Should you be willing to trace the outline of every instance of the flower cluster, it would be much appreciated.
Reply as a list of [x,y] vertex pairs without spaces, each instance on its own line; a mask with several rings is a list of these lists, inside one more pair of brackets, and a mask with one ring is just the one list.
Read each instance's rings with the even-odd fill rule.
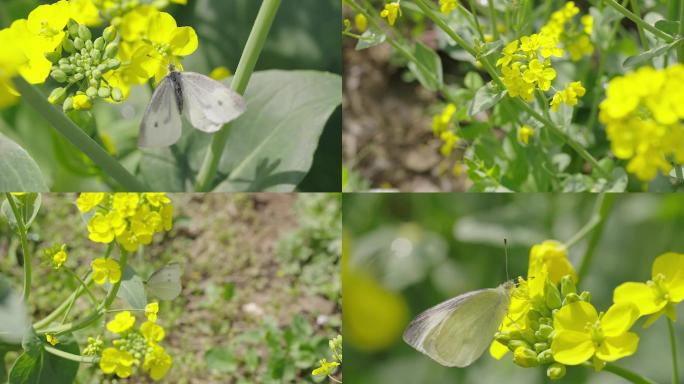
[[[533,100],[535,90],[546,92],[552,88],[552,81],[556,78],[557,74],[550,59],[563,57],[566,49],[570,52],[570,57],[574,58],[577,43],[573,34],[574,29],[567,29],[566,25],[580,10],[571,2],[567,2],[564,8],[553,13],[549,22],[541,28],[540,32],[528,36],[524,36],[509,43],[504,47],[502,55],[497,61],[496,65],[501,67],[502,79],[510,97],[519,97],[528,102]],[[580,82],[574,82],[554,94],[551,104],[552,110],[557,111],[561,103],[573,106],[578,103],[578,98],[586,93]],[[589,36],[585,33],[586,28],[581,31],[590,43]],[[590,19],[582,18],[588,22]]]
[[[105,348],[101,351],[100,368],[105,374],[115,374],[121,378],[126,378],[132,375],[140,367],[149,374],[152,379],[156,381],[161,379],[166,375],[172,364],[172,358],[159,343],[165,338],[165,331],[163,327],[157,324],[158,303],[151,303],[146,306],[145,311],[147,319],[136,329],[136,318],[128,311],[119,312],[106,326],[109,331],[120,336],[112,342],[113,346]],[[95,350],[102,349],[103,343],[93,338],[94,343],[99,342],[99,346],[91,348]]]
[[684,163],[684,108],[679,101],[684,95],[684,65],[676,64],[661,70],[657,70],[650,67],[643,67],[634,72],[613,78],[608,84],[606,91],[606,99],[601,102],[600,107],[599,119],[606,127],[606,131],[613,152],[617,158],[628,160],[627,170],[643,181],[651,181],[659,170],[667,174],[672,168],[672,162],[679,164]]
[[578,61],[583,57],[593,54],[594,47],[590,39],[593,27],[593,18],[590,14],[583,15],[580,19],[580,25],[573,21],[580,11],[573,1],[565,2],[564,7],[552,13],[549,21],[541,29],[541,33],[552,37],[562,45],[568,53],[572,61]]
[[401,10],[400,1],[396,1],[394,2],[386,3],[383,10],[379,13],[382,18],[386,18],[389,25],[392,26],[396,23],[397,18],[402,14]]
[[333,339],[329,340],[329,347],[333,357],[333,361],[329,361],[326,359],[319,359],[319,367],[312,371],[312,375],[317,376],[329,376],[333,375],[338,368],[342,363],[342,336],[338,335]]
[[[16,102],[18,94],[11,83],[12,76],[20,75],[31,84],[43,84],[49,76],[61,85],[50,93],[49,101],[54,104],[61,103],[65,111],[73,109],[89,109],[96,97],[111,102],[120,102],[127,97],[132,86],[142,84],[153,77],[158,81],[164,76],[170,62],[182,69],[179,59],[195,51],[198,44],[197,35],[191,27],[178,27],[170,14],[158,10],[170,1],[110,0],[60,0],[51,4],[40,5],[31,11],[27,18],[14,21],[10,27],[0,31],[0,108]],[[89,27],[100,26],[104,21],[110,22],[102,36],[94,37]],[[187,0],[171,0],[176,3],[185,4]]]
[[460,138],[455,134],[451,128],[454,120],[454,116],[457,110],[455,105],[449,102],[438,115],[433,116],[432,125],[433,133],[442,140],[443,144],[440,150],[441,154],[446,157],[449,157],[460,140]]
[[439,6],[440,12],[446,15],[450,14],[450,13],[458,7],[458,2],[455,0],[439,0]]
[[617,287],[614,292],[614,304],[605,312],[599,313],[591,303],[591,296],[588,291],[578,292],[576,287],[577,275],[568,260],[566,248],[558,241],[548,240],[531,248],[527,280],[519,278],[518,284],[513,290],[509,310],[490,348],[490,353],[499,360],[509,351],[513,352],[513,362],[522,367],[547,366],[547,376],[554,381],[564,376],[568,365],[578,365],[591,360],[596,370],[602,369],[605,364],[631,355],[637,351],[639,336],[629,330],[641,316],[652,315],[645,324],[648,325],[664,313],[673,320],[675,315],[674,305],[684,299],[684,255],[670,252],[657,257],[653,265],[653,279],[645,283],[628,282]]
[[66,247],[66,244],[56,244],[48,248],[44,249],[44,254],[49,261],[52,265],[55,270],[60,269],[68,259],[68,255]]
[[135,252],[140,245],[147,245],[151,243],[154,234],[164,231],[168,231],[172,228],[173,206],[170,199],[163,193],[115,193],[111,194],[101,193],[81,193],[78,198],[76,204],[79,210],[84,213],[94,211],[87,224],[90,240],[101,243],[110,243],[114,240],[128,252]]

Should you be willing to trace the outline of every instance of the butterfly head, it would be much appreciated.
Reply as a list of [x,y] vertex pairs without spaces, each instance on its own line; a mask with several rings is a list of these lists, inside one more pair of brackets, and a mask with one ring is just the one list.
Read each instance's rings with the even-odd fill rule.
[[174,64],[170,63],[168,67],[168,69],[169,73],[174,72],[176,72],[176,68]]

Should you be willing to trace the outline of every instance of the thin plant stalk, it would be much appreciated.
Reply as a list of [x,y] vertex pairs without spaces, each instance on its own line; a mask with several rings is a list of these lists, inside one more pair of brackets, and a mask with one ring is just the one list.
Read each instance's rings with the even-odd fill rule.
[[31,268],[31,251],[28,245],[28,237],[26,225],[22,216],[11,193],[6,193],[6,197],[16,221],[17,229],[19,233],[23,256],[23,267],[24,271],[23,292],[22,296],[24,303],[27,303],[30,296],[31,290],[32,271]]
[[667,318],[669,334],[670,338],[671,349],[673,369],[673,379],[672,383],[675,384],[680,383],[679,379],[678,364],[676,346],[676,339],[673,321],[669,318]]
[[37,89],[21,77],[15,77],[14,83],[22,98],[26,102],[38,112],[41,116],[51,124],[53,128],[86,155],[108,175],[121,185],[126,191],[135,192],[141,192],[149,190],[147,186],[137,179],[116,160],[110,155],[79,127],[59,110],[53,105],[49,103],[44,95]]
[[668,34],[662,31],[647,23],[643,20],[637,15],[631,12],[627,9],[618,3],[614,0],[603,0],[605,4],[609,6],[617,11],[627,18],[634,22],[638,26],[651,33],[655,36],[664,41],[670,43],[674,41],[674,38]]
[[582,235],[582,237],[591,231],[592,234],[589,240],[578,271],[578,281],[581,281],[587,274],[595,253],[595,250],[602,236],[606,221],[615,201],[616,195],[614,194],[601,194],[596,203],[595,212],[591,220],[592,224],[591,228]]
[[[278,10],[281,0],[264,0],[257,16],[253,27],[248,39],[231,84],[232,89],[240,94],[244,94]],[[231,124],[229,123],[216,133],[213,136],[209,147],[199,171],[195,187],[196,191],[201,192],[209,191],[212,187],[221,157],[224,151],[230,130]]]

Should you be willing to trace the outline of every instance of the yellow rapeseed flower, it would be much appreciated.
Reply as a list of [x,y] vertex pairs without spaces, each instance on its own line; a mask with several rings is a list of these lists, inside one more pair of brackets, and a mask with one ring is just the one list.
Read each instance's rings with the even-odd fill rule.
[[134,316],[128,311],[123,311],[116,314],[115,318],[107,323],[106,327],[110,332],[118,334],[122,334],[130,329],[134,326],[136,320]]
[[581,82],[577,81],[578,82],[573,82],[567,85],[565,89],[562,90],[555,93],[550,104],[552,110],[557,112],[562,103],[571,106],[577,105],[579,98],[585,95],[586,89],[582,86]]
[[318,367],[312,371],[312,375],[317,376],[327,376],[332,375],[340,364],[337,362],[328,362],[327,359],[320,359],[319,362],[319,367]]
[[220,66],[215,68],[210,72],[209,77],[215,80],[220,81],[228,78],[233,75],[232,74],[230,70],[226,67],[224,66]]
[[88,110],[92,108],[92,103],[89,97],[84,94],[78,94],[73,97],[73,108],[76,110]]
[[89,239],[95,242],[104,243],[109,243],[113,241],[115,237],[123,233],[126,229],[126,222],[121,214],[115,211],[112,211],[107,213],[97,212],[93,216],[88,223],[87,227],[89,234]]
[[632,303],[616,304],[610,307],[603,316],[599,316],[596,310],[589,302],[579,301],[564,305],[554,316],[554,334],[551,346],[554,360],[560,363],[568,365],[578,365],[595,356],[598,360],[611,362],[633,354],[637,349],[639,338],[637,334],[628,331],[632,326],[639,316],[639,311]]
[[450,156],[453,150],[459,142],[459,137],[449,130],[448,130],[441,133],[440,137],[443,142],[443,144],[440,150],[441,154],[446,157]]
[[150,302],[152,303],[148,303],[145,307],[145,314],[148,320],[148,321],[155,322],[157,321],[158,314],[159,308],[159,303],[157,302]]
[[104,285],[108,278],[111,284],[114,284],[120,281],[122,273],[121,268],[118,262],[112,259],[98,258],[92,261],[91,266],[93,270],[93,281],[100,285]]
[[52,259],[54,268],[57,269],[61,268],[62,266],[66,261],[68,257],[68,256],[64,246],[62,249],[61,249],[53,255]]
[[58,338],[55,336],[51,334],[46,334],[46,341],[52,345],[53,346],[57,345],[59,342]]
[[458,4],[459,3],[455,0],[439,0],[439,4],[440,12],[446,15],[450,14],[453,10],[457,8]]
[[380,16],[387,19],[389,25],[392,26],[396,23],[397,18],[402,14],[399,1],[388,3],[384,4],[384,9],[380,12]]
[[561,243],[555,240],[546,240],[541,243],[533,246],[530,251],[528,269],[528,278],[536,275],[543,268],[547,268],[548,272],[548,277],[551,282],[555,284],[559,283],[562,277],[569,274],[576,282],[577,275],[572,265],[569,261],[566,247]]
[[548,63],[539,61],[538,59],[534,59],[529,62],[528,67],[523,73],[523,80],[529,83],[536,83],[540,90],[546,91],[550,89],[552,80],[556,78],[556,73],[554,69],[550,67]]
[[132,367],[134,362],[134,358],[132,354],[128,352],[119,350],[115,348],[110,347],[103,350],[99,365],[102,371],[106,374],[110,374],[114,373],[121,378],[128,378],[132,373]]
[[453,117],[457,109],[455,105],[456,104],[448,103],[442,110],[438,115],[433,116],[432,123],[432,128],[434,135],[438,136],[448,129],[452,122]]
[[192,54],[198,47],[198,39],[195,30],[191,27],[178,27],[174,18],[169,13],[161,12],[152,17],[150,20],[147,38],[154,49],[152,57],[156,59],[157,68],[155,72],[155,81],[158,82],[167,74],[168,70],[169,64],[173,64],[180,70],[182,70],[182,65],[179,58],[185,56]]
[[638,309],[641,316],[653,314],[645,325],[649,325],[663,314],[667,315],[672,321],[676,320],[676,314],[675,305],[684,300],[684,254],[670,252],[657,256],[652,266],[652,279],[645,283],[633,282],[626,282],[617,287],[614,292],[613,299],[615,303],[633,303]]
[[13,86],[12,82],[12,77],[16,76],[19,72],[21,67],[28,61],[28,59],[15,39],[14,33],[8,29],[2,29],[0,32],[0,109],[12,105],[17,101],[18,95]]
[[172,364],[172,358],[160,345],[153,345],[150,353],[146,354],[143,364],[143,369],[149,372],[151,378],[156,381],[161,380],[166,375]]
[[84,213],[90,211],[103,201],[106,193],[85,193],[80,193],[76,201],[76,204],[80,212]]
[[112,207],[113,211],[120,213],[124,217],[128,217],[132,216],[137,213],[138,204],[140,200],[140,194],[136,193],[114,193],[112,201]]
[[529,139],[533,136],[535,131],[534,128],[533,128],[528,125],[523,125],[518,129],[517,133],[517,137],[519,142],[525,145],[529,144]]
[[55,3],[40,5],[32,10],[28,16],[26,25],[29,32],[43,39],[46,44],[43,48],[46,52],[50,52],[56,49],[62,42],[66,33],[64,30],[71,15],[71,11],[69,3],[65,0],[61,0]]
[[151,345],[153,345],[163,340],[165,336],[165,332],[163,328],[159,325],[149,320],[145,322],[140,326],[140,331],[143,336],[147,342]]
[[360,13],[355,15],[354,19],[354,23],[357,30],[358,31],[362,33],[366,31],[368,26],[368,21],[365,15],[364,15]]

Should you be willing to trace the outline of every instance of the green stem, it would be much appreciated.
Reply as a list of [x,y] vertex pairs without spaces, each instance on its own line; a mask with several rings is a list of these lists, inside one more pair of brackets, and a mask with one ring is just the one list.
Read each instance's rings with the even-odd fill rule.
[[[625,368],[615,365],[611,363],[607,363],[603,369],[603,371],[609,372],[614,374],[632,383],[637,384],[657,384],[656,382]],[[592,364],[588,362],[581,364],[587,367],[593,368]]]
[[478,18],[476,5],[474,0],[468,0],[468,3],[471,11],[472,17],[473,20],[477,31],[483,43],[485,42],[485,37]]
[[673,166],[674,168],[677,181],[677,185],[678,183],[680,185],[684,183],[684,175],[682,171],[682,165],[678,164],[675,162],[673,162]]
[[[277,13],[281,0],[264,0],[262,4],[245,47],[231,84],[233,90],[240,94],[244,94],[273,22]],[[230,131],[230,123],[213,135],[210,145],[200,169],[196,182],[195,189],[199,192],[205,192],[211,189],[221,157],[225,149],[225,145]]]
[[79,277],[76,273],[67,268],[65,268],[66,271],[76,280],[77,280],[80,285],[85,291],[88,295],[93,303],[97,305],[97,300],[90,290],[88,286],[84,280]]
[[[606,220],[615,201],[616,194],[603,194],[598,197],[594,210],[594,213],[588,224],[591,223],[591,227],[576,240],[577,241],[586,235],[587,233],[592,232],[592,234],[589,240],[578,271],[578,281],[581,281],[584,276],[586,276],[592,261],[596,247],[601,239]],[[574,240],[577,235],[569,241],[569,242]],[[581,229],[578,234],[583,232]]]
[[676,340],[674,326],[673,321],[669,318],[667,318],[670,339],[672,359],[673,369],[673,379],[672,383],[675,384],[679,383],[678,362],[677,357],[676,344]]
[[632,21],[638,26],[651,33],[655,36],[669,43],[673,41],[673,37],[649,24],[642,20],[639,16],[634,14],[614,0],[603,0],[606,4],[614,9]]
[[20,239],[23,255],[24,282],[23,289],[23,295],[22,295],[24,303],[27,303],[31,292],[31,284],[32,276],[30,247],[29,249],[28,242],[27,229],[24,222],[24,218],[18,208],[11,193],[6,193],[6,197],[16,221],[17,229]]
[[497,26],[496,21],[497,20],[496,13],[493,0],[487,0],[490,16],[490,21],[491,25],[492,33],[494,40],[495,41],[499,39],[499,35]]
[[[648,51],[650,49],[648,40],[645,34],[644,29],[640,24],[637,24],[637,29],[640,40],[644,51]],[[638,4],[638,0],[631,0],[631,6],[636,16],[640,16],[641,14],[640,9]],[[654,66],[652,58],[649,62],[651,66]]]
[[44,348],[47,352],[68,360],[75,361],[81,363],[93,364],[99,362],[99,357],[93,356],[83,356],[74,354],[57,349],[46,345]]
[[[679,22],[679,26],[678,33],[680,37],[684,36],[684,1],[679,0],[679,16],[678,20]],[[684,44],[679,44],[677,51],[677,58],[680,63],[684,63]]]
[[124,168],[117,160],[112,157],[79,127],[54,106],[49,103],[43,94],[21,77],[14,78],[14,84],[24,100],[30,105],[62,135],[79,149],[86,155],[106,173],[119,183],[128,191],[144,191],[149,189]]

